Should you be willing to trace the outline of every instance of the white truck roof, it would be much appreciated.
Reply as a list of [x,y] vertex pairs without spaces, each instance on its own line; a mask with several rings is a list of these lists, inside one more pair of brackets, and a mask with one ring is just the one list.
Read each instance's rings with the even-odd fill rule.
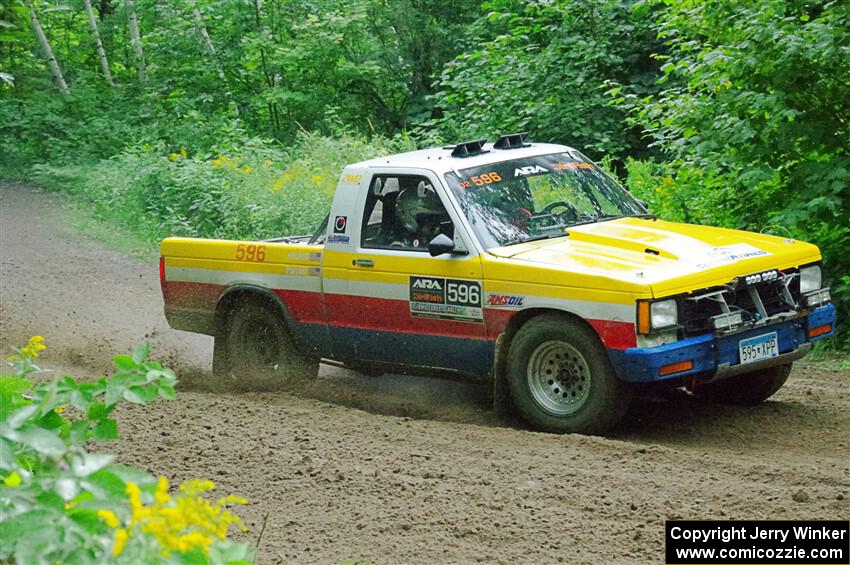
[[349,167],[356,168],[389,167],[408,168],[423,168],[432,170],[436,173],[443,174],[451,171],[477,167],[512,159],[566,152],[576,150],[565,145],[541,143],[531,143],[526,147],[507,149],[494,149],[492,143],[488,143],[483,146],[484,152],[464,157],[452,157],[453,145],[437,148],[433,148],[386,156],[353,164]]

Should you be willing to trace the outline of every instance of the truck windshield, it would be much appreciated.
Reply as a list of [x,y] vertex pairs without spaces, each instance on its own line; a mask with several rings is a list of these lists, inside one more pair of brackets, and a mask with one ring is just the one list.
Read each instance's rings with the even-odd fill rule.
[[454,193],[481,243],[487,249],[547,238],[563,236],[569,227],[581,224],[602,221],[627,216],[646,216],[648,211],[615,181],[595,165],[576,152],[538,156],[506,161],[480,167],[453,171],[445,175],[448,185]]

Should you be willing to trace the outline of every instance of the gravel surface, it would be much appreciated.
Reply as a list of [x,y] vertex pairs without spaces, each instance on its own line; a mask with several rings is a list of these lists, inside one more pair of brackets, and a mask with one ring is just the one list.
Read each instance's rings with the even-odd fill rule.
[[393,375],[372,378],[324,365],[317,381],[299,389],[236,392],[235,383],[217,381],[209,374],[212,339],[169,329],[162,313],[157,264],[127,257],[66,227],[61,196],[0,182],[0,345],[23,344],[31,334],[46,337],[45,365],[63,373],[94,376],[108,369],[111,356],[149,339],[155,357],[178,370],[182,385],[176,400],[118,410],[121,441],[108,446],[124,462],[179,480],[210,477],[222,493],[237,493],[253,501],[242,512],[252,544],[260,537],[258,563],[332,563],[364,561],[375,563],[662,563],[665,519],[849,519],[850,510],[850,373],[823,363],[797,363],[788,384],[768,402],[753,409],[703,405],[684,393],[637,400],[622,424],[610,437],[559,436],[528,431],[520,422],[498,420],[488,408],[487,389],[481,385]]

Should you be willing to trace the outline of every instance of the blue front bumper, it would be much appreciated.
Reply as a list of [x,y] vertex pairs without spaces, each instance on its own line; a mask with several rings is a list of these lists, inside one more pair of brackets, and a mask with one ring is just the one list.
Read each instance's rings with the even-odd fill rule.
[[[780,356],[786,359],[795,359],[794,352],[804,353],[808,343],[834,335],[836,317],[834,305],[828,304],[817,308],[805,317],[739,332],[731,335],[719,336],[712,333],[650,348],[631,348],[623,350],[608,349],[608,353],[615,370],[620,379],[631,382],[654,382],[686,376],[711,376],[732,368],[738,369],[739,361],[739,342],[744,339],[768,333],[777,332]],[[665,366],[690,360],[694,364],[691,369],[667,375],[660,375],[660,369]],[[830,331],[812,338],[808,338],[808,329],[831,324]],[[756,370],[763,365],[753,364],[752,369]],[[740,369],[732,372],[746,372]]]

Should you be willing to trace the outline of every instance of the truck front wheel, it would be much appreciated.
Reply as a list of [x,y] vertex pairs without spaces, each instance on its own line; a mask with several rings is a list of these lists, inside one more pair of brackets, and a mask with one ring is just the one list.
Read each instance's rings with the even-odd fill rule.
[[620,420],[628,407],[630,396],[629,388],[616,376],[605,351],[595,332],[588,326],[561,315],[547,314],[531,319],[519,329],[511,343],[508,355],[507,378],[513,399],[522,416],[537,429],[550,432],[599,434],[608,430]]
[[251,300],[238,304],[231,310],[215,340],[214,373],[235,373],[249,377],[257,375],[279,375],[283,379],[303,379],[316,377],[318,370],[318,360],[310,358],[299,352],[281,315],[270,305]]
[[760,370],[697,386],[694,390],[695,395],[710,402],[743,406],[754,406],[764,401],[777,392],[784,384],[789,376],[792,363],[781,365]]

